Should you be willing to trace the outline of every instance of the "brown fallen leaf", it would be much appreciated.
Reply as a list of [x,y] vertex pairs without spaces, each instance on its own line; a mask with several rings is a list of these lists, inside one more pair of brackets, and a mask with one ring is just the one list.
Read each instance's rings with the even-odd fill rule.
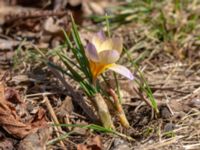
[[46,111],[44,109],[40,108],[36,114],[35,116],[30,122],[32,128],[39,128],[37,127],[42,128],[47,126],[47,123],[45,117],[45,113]]
[[64,117],[68,114],[70,115],[73,111],[74,108],[71,97],[67,96],[62,103],[62,105],[55,110],[56,113],[59,118],[63,118]]
[[49,138],[50,132],[48,128],[42,128],[40,129],[36,132],[32,134],[31,134],[26,137],[21,141],[20,142],[18,148],[18,150],[46,150],[46,142],[47,142]]
[[44,111],[40,110],[37,114],[34,119],[31,120],[31,122],[25,123],[22,122],[21,119],[17,113],[16,112],[16,108],[11,105],[13,104],[6,100],[5,92],[5,90],[6,92],[4,83],[1,82],[0,85],[0,124],[4,129],[6,131],[13,136],[17,138],[23,138],[29,134],[32,133],[36,132],[38,129],[39,128],[43,127],[47,124],[46,123],[44,116]]
[[[86,135],[88,130],[85,128],[84,128],[75,127],[72,129],[73,133],[80,135]],[[76,124],[78,124],[86,126],[88,125],[88,123],[84,121],[77,120],[75,123]]]
[[100,136],[96,136],[91,139],[85,144],[78,144],[77,146],[77,150],[102,150],[103,148],[103,147]]
[[78,144],[77,146],[77,150],[88,150],[87,146],[83,144]]
[[[22,138],[29,133],[27,132],[30,131],[31,127],[32,126],[28,126],[23,123],[19,121],[20,119],[17,115],[14,107],[13,107],[6,101],[5,96],[5,88],[3,84],[2,82],[0,85],[0,124],[6,131],[14,136],[20,138]],[[25,130],[22,130],[23,129]]]
[[58,23],[53,20],[53,17],[49,17],[44,23],[44,30],[49,33],[56,34],[54,33],[58,33],[62,31],[60,25],[59,27]]
[[5,91],[5,99],[11,102],[12,103],[22,103],[23,102],[20,98],[19,94],[15,89],[11,88],[6,88]]

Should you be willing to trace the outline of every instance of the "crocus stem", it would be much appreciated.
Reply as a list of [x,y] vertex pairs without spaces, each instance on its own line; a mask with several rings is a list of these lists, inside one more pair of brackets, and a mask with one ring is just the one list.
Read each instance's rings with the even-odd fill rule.
[[101,95],[102,94],[97,93],[93,98],[94,101],[96,105],[99,117],[104,127],[107,128],[114,129],[114,127],[112,119],[107,105],[105,101]]
[[117,115],[121,123],[125,128],[129,128],[130,126],[125,114],[121,104],[119,100],[117,95],[113,89],[109,89],[109,93],[113,98],[116,110],[117,111]]

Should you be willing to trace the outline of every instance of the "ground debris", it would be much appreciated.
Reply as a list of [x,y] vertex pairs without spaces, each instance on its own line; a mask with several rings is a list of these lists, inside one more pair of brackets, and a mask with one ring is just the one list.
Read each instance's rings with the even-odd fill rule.
[[72,113],[74,108],[71,97],[67,96],[66,97],[62,103],[62,105],[56,109],[56,114],[61,117],[63,117],[67,114],[71,114]]
[[48,128],[40,128],[38,131],[27,136],[22,140],[20,142],[18,146],[18,150],[46,150],[46,143],[49,138],[50,134],[50,132]]
[[114,138],[113,145],[111,148],[111,150],[131,150],[130,145],[129,146],[128,142],[124,141],[123,139],[117,138],[115,140]]
[[2,139],[4,140],[1,139],[0,145],[0,149],[3,150],[13,150],[14,149],[14,145],[12,141],[8,139]]
[[77,150],[103,150],[103,147],[100,136],[96,136],[94,137],[89,139],[87,143],[85,144],[78,144],[77,146]]
[[52,16],[63,16],[67,14],[69,12],[65,11],[61,11],[53,12],[55,11],[42,10],[34,8],[30,8],[18,6],[1,6],[0,9],[0,25],[7,24],[9,24],[19,19],[35,18],[39,17]]
[[0,48],[1,52],[3,50],[11,50],[18,45],[19,45],[19,42],[18,41],[10,40],[0,39]]
[[[4,130],[5,130],[12,136],[20,139],[23,138],[29,134],[32,133],[36,132],[38,129],[44,126],[46,126],[46,122],[44,116],[44,111],[42,110],[38,111],[38,112],[35,117],[30,120],[30,122],[22,122],[20,117],[17,113],[15,107],[13,107],[11,102],[6,99],[6,97],[10,99],[12,97],[7,95],[6,93],[5,86],[2,82],[0,85],[0,96],[1,94],[0,101],[0,123]],[[8,96],[5,96],[6,95]]]
[[16,104],[19,103],[23,103],[22,99],[20,97],[19,93],[13,88],[6,88],[5,91],[5,99],[12,103]]
[[[101,150],[106,148],[108,150],[127,150],[132,149],[151,150],[156,149],[165,150],[200,149],[199,139],[200,119],[200,52],[199,48],[200,44],[199,33],[200,35],[199,20],[200,1],[196,0],[191,0],[191,2],[181,2],[172,0],[154,1],[149,1],[145,0],[139,1],[129,0],[125,1],[115,0],[108,1],[94,0],[92,1],[86,0],[12,0],[6,1],[0,0],[0,76],[4,74],[7,86],[0,84],[0,149],[6,149],[10,150],[18,148],[19,150],[40,149],[46,149],[45,144],[47,140],[56,141],[49,144],[47,149],[61,149],[66,146],[68,149],[89,150]],[[131,82],[117,76],[123,107],[129,121],[131,128],[127,130],[123,129],[118,123],[117,118],[113,117],[116,127],[116,131],[127,136],[133,137],[136,141],[127,141],[120,136],[116,138],[117,135],[104,133],[92,129],[76,127],[62,127],[62,132],[53,127],[54,132],[49,132],[46,127],[45,112],[41,107],[46,107],[42,98],[45,93],[48,96],[56,116],[61,124],[88,126],[92,123],[98,123],[94,109],[91,105],[90,100],[79,90],[79,85],[75,83],[69,78],[60,73],[64,87],[58,80],[58,76],[53,76],[41,60],[40,56],[34,48],[38,48],[45,54],[50,54],[61,47],[65,51],[70,60],[74,61],[68,48],[65,44],[65,39],[62,29],[64,29],[71,39],[74,34],[70,34],[71,22],[68,13],[72,13],[81,37],[90,40],[87,36],[100,29],[106,30],[105,26],[104,17],[106,12],[108,15],[108,21],[110,25],[111,34],[122,35],[124,42],[124,52],[119,61],[130,69],[135,76],[135,80]],[[136,85],[136,80],[140,76],[137,71],[137,67],[133,67],[133,63],[138,65],[138,68],[141,72],[150,88],[155,99],[158,103],[159,115],[155,115],[151,108],[144,103],[138,93],[133,90],[136,86],[139,90],[142,85]],[[107,84],[117,91],[116,86],[116,82],[111,71],[104,74],[108,77],[106,85],[100,78],[99,83],[102,89],[106,89]],[[57,62],[58,58],[49,58]],[[146,95],[144,91],[138,90],[142,94]],[[52,121],[52,116],[46,116]],[[150,101],[148,94],[145,98]]]
[[13,150],[14,149],[14,145],[18,142],[14,139],[13,139],[6,137],[6,135],[0,131],[0,149],[3,150]]

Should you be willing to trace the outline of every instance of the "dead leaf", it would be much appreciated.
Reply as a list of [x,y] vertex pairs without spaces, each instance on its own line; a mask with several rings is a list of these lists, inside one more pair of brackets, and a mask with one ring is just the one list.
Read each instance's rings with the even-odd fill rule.
[[30,123],[33,129],[34,128],[43,127],[47,126],[47,123],[45,117],[45,113],[46,111],[44,109],[40,108],[36,114],[35,116]]
[[20,117],[19,116],[16,112],[16,110],[9,101],[6,101],[5,96],[5,86],[1,81],[0,86],[0,124],[8,133],[17,138],[23,138],[29,134],[32,133],[36,132],[38,129],[39,128],[43,127],[46,123],[45,119],[44,118],[44,111],[42,117],[41,112],[38,112],[38,113],[34,119],[31,122],[25,123],[22,122]]
[[92,150],[101,150],[103,146],[101,140],[100,136],[95,136],[91,141],[90,146]]
[[78,144],[77,146],[77,150],[88,150],[87,146],[83,144]]
[[31,134],[26,137],[21,141],[20,142],[18,148],[18,150],[46,150],[46,142],[47,142],[49,138],[50,132],[48,128],[43,128],[39,129],[36,133]]
[[67,96],[63,102],[62,101],[62,105],[55,110],[56,113],[59,118],[63,118],[64,117],[68,114],[68,115],[72,113],[74,108],[71,97]]
[[100,136],[95,136],[95,137],[91,139],[85,144],[78,144],[77,149],[78,150],[103,150],[103,147]]
[[[78,134],[81,135],[85,135],[87,133],[87,129],[86,128],[82,128],[77,127],[73,128],[73,132]],[[78,120],[77,119],[76,124],[78,124],[86,126],[88,125],[88,123],[83,121]]]
[[49,17],[44,23],[44,30],[49,33],[53,34],[58,33],[61,31],[61,27],[54,21],[52,17]]
[[31,129],[31,126],[25,125],[24,123],[20,122],[20,119],[16,113],[15,108],[10,105],[5,99],[5,89],[3,84],[1,82],[0,87],[0,94],[1,92],[0,101],[0,123],[3,128],[10,134],[11,134],[16,137],[21,138],[22,138],[28,134]]
[[23,102],[20,98],[19,94],[15,89],[11,88],[6,88],[5,91],[5,99],[11,102],[12,103],[17,103],[15,104],[19,103],[22,103]]

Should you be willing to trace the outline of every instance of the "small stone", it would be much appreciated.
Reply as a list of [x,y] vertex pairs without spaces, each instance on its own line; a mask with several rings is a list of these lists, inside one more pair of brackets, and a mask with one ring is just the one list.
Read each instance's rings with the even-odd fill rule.
[[198,108],[199,110],[200,108],[200,99],[193,99],[189,102],[189,106]]
[[164,132],[169,132],[174,130],[175,128],[175,124],[171,123],[167,123],[164,127]]
[[161,116],[163,119],[167,119],[171,117],[171,113],[167,107],[165,106],[161,106],[160,110]]
[[114,140],[113,147],[112,146],[111,150],[131,150],[131,149],[127,142],[119,138],[118,138]]

